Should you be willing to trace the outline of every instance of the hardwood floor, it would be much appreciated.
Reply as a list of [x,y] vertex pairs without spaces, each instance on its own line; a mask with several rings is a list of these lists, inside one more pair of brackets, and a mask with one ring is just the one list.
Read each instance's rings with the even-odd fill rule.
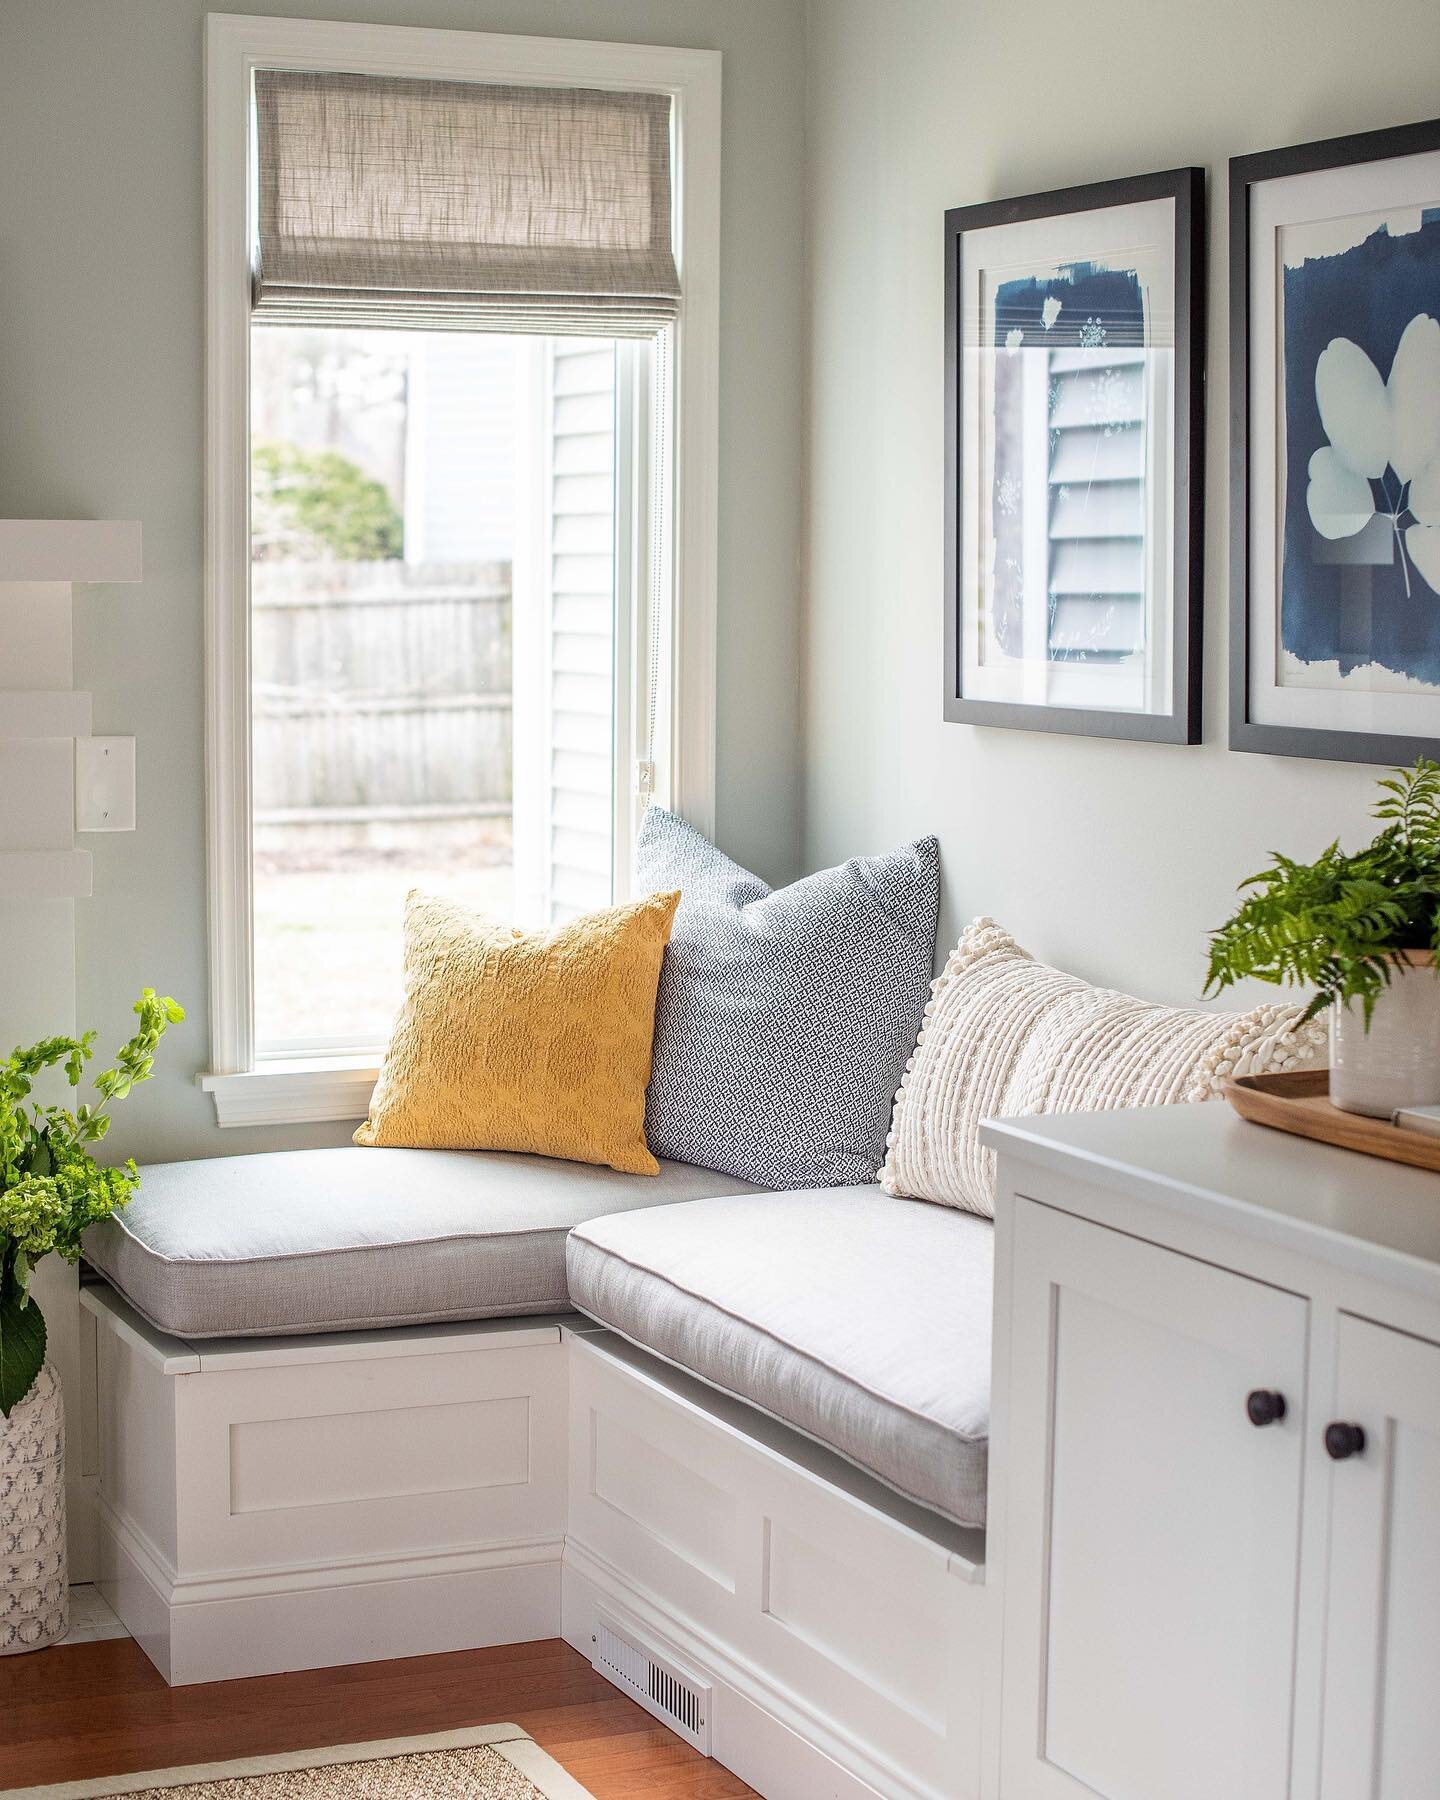
[[584,1659],[560,1640],[170,1689],[131,1639],[71,1646],[0,1660],[0,1789],[498,1722],[516,1722],[600,1800],[740,1800],[754,1791],[715,1762],[704,1759],[595,1673]]

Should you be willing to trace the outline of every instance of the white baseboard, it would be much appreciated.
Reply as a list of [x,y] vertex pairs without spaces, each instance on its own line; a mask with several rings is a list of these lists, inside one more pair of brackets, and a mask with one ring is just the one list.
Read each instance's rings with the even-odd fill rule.
[[117,1529],[101,1507],[97,1507],[94,1523],[96,1550],[96,1586],[109,1606],[167,1682],[173,1684],[168,1589],[159,1584],[154,1558],[141,1552],[132,1534]]
[[484,1547],[435,1557],[390,1558],[336,1567],[280,1570],[177,1581],[137,1531],[103,1507],[98,1518],[101,1552],[101,1593],[172,1686],[538,1640],[559,1634],[561,1540]]

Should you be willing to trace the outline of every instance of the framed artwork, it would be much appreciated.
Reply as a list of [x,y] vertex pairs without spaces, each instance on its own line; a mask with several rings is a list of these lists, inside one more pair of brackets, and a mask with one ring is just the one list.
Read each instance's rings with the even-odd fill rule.
[[1233,749],[1394,764],[1440,755],[1440,121],[1233,159],[1230,163],[1232,542],[1230,743]]
[[1180,743],[1199,742],[1201,729],[1204,221],[1204,171],[1183,169],[948,211],[946,215],[946,719],[978,724]]

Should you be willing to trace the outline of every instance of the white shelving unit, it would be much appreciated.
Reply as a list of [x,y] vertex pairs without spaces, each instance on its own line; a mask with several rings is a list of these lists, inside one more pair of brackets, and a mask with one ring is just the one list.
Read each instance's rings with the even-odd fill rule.
[[74,900],[92,894],[91,853],[75,847],[73,742],[91,736],[92,696],[70,688],[72,583],[133,583],[141,579],[141,527],[138,521],[0,520],[0,777],[0,901]]
[[[137,583],[141,577],[141,526],[135,521],[0,520],[0,940],[8,952],[0,960],[0,1047],[76,1030],[75,902],[92,894],[92,856],[76,845],[76,745],[91,740],[91,695],[73,690],[72,583]],[[51,1256],[36,1270],[35,1289],[49,1324],[49,1354],[59,1369],[75,1422],[85,1416],[95,1368],[93,1329],[79,1311],[75,1268]],[[67,1466],[70,1579],[85,1582],[94,1574],[94,1521],[86,1470],[88,1451],[77,1428]]]

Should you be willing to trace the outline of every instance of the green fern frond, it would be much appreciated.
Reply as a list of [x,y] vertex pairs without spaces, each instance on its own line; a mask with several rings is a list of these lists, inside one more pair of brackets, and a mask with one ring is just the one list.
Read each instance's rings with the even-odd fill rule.
[[1440,951],[1440,765],[1422,758],[1412,769],[1395,771],[1378,782],[1381,792],[1373,813],[1385,826],[1366,848],[1348,855],[1335,840],[1309,864],[1275,851],[1266,867],[1240,882],[1241,904],[1210,938],[1206,994],[1216,994],[1246,978],[1313,989],[1305,1017],[1313,1017],[1333,1003],[1360,1002],[1368,1026],[1375,1004],[1391,980],[1401,951],[1418,948]]

